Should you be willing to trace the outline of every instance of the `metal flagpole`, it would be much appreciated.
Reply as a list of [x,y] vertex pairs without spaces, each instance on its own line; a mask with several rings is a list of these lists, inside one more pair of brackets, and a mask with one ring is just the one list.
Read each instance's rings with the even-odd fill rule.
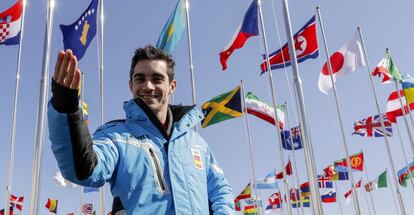
[[[84,97],[85,87],[85,75],[82,71],[81,76],[81,102],[80,104],[82,108],[82,112],[83,110]],[[83,213],[82,212],[83,194],[83,187],[81,186],[79,186],[79,195],[78,206],[77,204],[79,214]]]
[[[271,89],[272,101],[274,111],[275,127],[279,143],[279,153],[280,163],[282,168],[284,185],[286,195],[290,194],[289,190],[288,177],[286,172],[286,168],[285,168],[281,142],[281,136],[279,126],[279,119],[277,113],[277,105],[275,92],[273,82],[272,74],[270,70],[269,54],[267,43],[263,17],[262,13],[261,4],[261,0],[257,0],[258,10],[260,18],[260,21],[262,33],[262,37],[265,49],[265,54],[267,66],[267,71],[269,75],[269,81]],[[290,198],[287,198],[287,209],[288,215],[292,215],[292,211]]]
[[[397,128],[397,133],[400,141],[400,145],[401,153],[403,153],[403,157],[405,162],[405,164],[408,168],[408,171],[411,176],[412,174],[411,169],[409,167],[409,162],[408,162],[404,147],[403,142],[400,131],[398,123],[395,123]],[[411,185],[412,185],[412,189],[414,192],[414,183],[412,177],[409,177]]]
[[339,200],[336,202],[338,203],[341,214],[342,215],[343,215],[343,211],[341,203],[341,202],[340,198],[341,199],[337,194],[338,194],[337,183],[336,181],[333,181],[334,183],[336,194],[337,198],[335,199]]
[[[104,29],[104,0],[100,0],[99,11],[99,19],[97,19],[98,24],[98,50],[99,58],[98,56],[99,66],[99,75],[100,95],[100,125],[104,124],[104,62],[103,64],[104,58],[104,39],[103,35]],[[105,212],[105,188],[103,185],[99,190],[99,214],[104,214]]]
[[46,110],[48,93],[49,71],[50,54],[52,33],[53,23],[53,15],[55,4],[55,0],[48,0],[47,5],[47,9],[46,24],[44,45],[42,69],[40,85],[40,92],[38,104],[37,117],[36,134],[35,139],[34,152],[32,166],[32,185],[30,203],[30,215],[40,214],[38,212],[39,199],[38,198],[40,194],[40,174],[43,151],[43,146],[45,134],[45,126]]
[[241,82],[241,98],[244,114],[244,119],[246,131],[249,153],[250,160],[252,168],[253,183],[253,187],[255,196],[255,198],[253,198],[255,205],[257,205],[258,195],[257,196],[256,181],[255,167],[254,163],[253,152],[252,141],[250,133],[250,129],[248,120],[247,111],[245,103],[244,90],[244,85],[242,80]]
[[[388,138],[387,139],[387,135],[384,135],[384,138],[386,144],[387,152],[390,164],[394,182],[396,187],[396,192],[399,205],[400,208],[403,215],[406,215],[406,213],[403,201],[402,196],[399,189],[398,179],[395,173],[396,173],[395,167],[394,164],[392,157],[391,151]],[[381,113],[375,87],[370,73],[371,69],[368,61],[368,57],[365,48],[364,41],[362,36],[361,27],[358,27],[357,29],[361,40],[361,44],[366,64],[368,68],[367,72],[369,77],[376,105],[377,111],[379,116],[381,116]],[[385,128],[384,121],[382,117],[380,117],[381,126],[384,134],[385,134]]]
[[[341,131],[342,141],[343,145],[346,155],[347,166],[350,178],[350,182],[353,190],[355,191],[357,189],[352,185],[354,184],[354,180],[353,175],[351,164],[349,151],[346,138],[345,133],[340,105],[339,100],[337,93],[336,86],[335,82],[333,78],[332,65],[331,67],[330,57],[327,45],[327,43],[324,31],[323,23],[320,11],[319,5],[316,9],[316,10],[318,17],[322,36],[325,50],[325,52],[327,59],[328,70],[330,75],[333,91],[335,100],[337,115],[338,118]],[[357,195],[352,195],[353,204],[354,206],[355,214],[359,215],[361,214],[360,207]]]
[[17,66],[16,72],[15,89],[14,101],[13,106],[12,119],[11,138],[10,143],[9,160],[8,183],[6,186],[5,205],[4,210],[5,208],[5,214],[9,214],[10,196],[12,188],[13,180],[14,153],[15,145],[15,133],[16,125],[17,105],[17,101],[19,93],[19,83],[20,75],[22,46],[24,31],[25,10],[26,6],[26,0],[23,0],[22,5],[22,14],[20,30],[19,47],[18,49]]
[[[366,196],[366,192],[363,192],[363,194],[365,198],[365,200],[367,204],[368,214],[371,215],[370,205],[368,199],[367,194]],[[358,196],[358,192],[356,189],[357,194]],[[362,181],[361,182],[362,184]]]
[[[295,185],[298,187],[300,195],[299,199],[300,199],[301,210],[301,214],[304,214],[304,210],[303,203],[301,195],[300,187],[299,176],[297,168],[297,166],[295,154],[295,149],[293,143],[293,138],[292,136],[290,123],[288,115],[288,111],[286,101],[285,104],[285,113],[286,117],[285,120],[290,133],[290,139],[292,147],[293,163],[293,164],[295,171],[296,179],[296,184],[295,181],[295,180],[293,180]],[[295,177],[293,177],[294,179],[295,179]]]
[[190,23],[189,10],[189,0],[185,0],[186,18],[187,32],[188,50],[190,65],[190,73],[192,92],[192,100],[193,104],[196,104],[195,87],[194,75],[194,71],[192,55],[192,48]]
[[[293,40],[293,36],[291,26],[287,0],[282,0],[283,9],[283,13],[285,21],[285,25],[288,42],[289,53],[291,57],[292,66],[295,91],[297,94],[296,98],[297,98],[298,105],[299,119],[302,131],[302,142],[304,150],[305,159],[307,167],[307,170],[311,192],[311,202],[314,215],[315,214],[323,214],[323,208],[322,208],[320,196],[316,174],[316,170],[313,152],[312,147],[310,140],[308,124],[306,112],[304,103],[304,98],[301,80],[300,78],[295,48]],[[268,63],[268,69],[270,66],[268,61]]]
[[[376,215],[376,213],[374,201],[373,196],[371,191],[369,191],[370,198],[373,209],[373,211],[374,215]],[[368,172],[366,167],[366,163],[364,163],[364,170],[367,182],[368,183],[370,183],[370,178],[369,180]],[[368,207],[369,210],[369,204],[367,199]],[[362,153],[362,150],[361,151]]]

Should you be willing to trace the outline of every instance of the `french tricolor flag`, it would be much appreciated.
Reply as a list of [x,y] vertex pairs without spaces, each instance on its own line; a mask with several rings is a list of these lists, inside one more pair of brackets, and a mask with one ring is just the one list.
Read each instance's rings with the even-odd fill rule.
[[20,0],[10,8],[0,14],[0,46],[1,44],[10,45],[14,45],[19,44],[21,26],[21,22],[23,7],[23,0]]
[[223,70],[227,70],[227,61],[228,59],[235,49],[239,49],[244,46],[244,44],[247,40],[249,38],[253,36],[257,36],[259,34],[258,25],[258,15],[257,0],[254,0],[251,4],[246,13],[241,23],[236,31],[233,36],[231,40],[220,54],[220,60]]

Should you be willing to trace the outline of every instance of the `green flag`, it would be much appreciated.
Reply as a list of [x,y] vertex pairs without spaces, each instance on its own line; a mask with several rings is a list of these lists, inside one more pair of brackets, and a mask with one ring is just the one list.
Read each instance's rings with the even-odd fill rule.
[[203,104],[201,108],[206,118],[202,121],[202,127],[204,128],[210,125],[226,120],[242,116],[241,94],[240,85],[231,91],[217,96],[213,98],[209,101]]

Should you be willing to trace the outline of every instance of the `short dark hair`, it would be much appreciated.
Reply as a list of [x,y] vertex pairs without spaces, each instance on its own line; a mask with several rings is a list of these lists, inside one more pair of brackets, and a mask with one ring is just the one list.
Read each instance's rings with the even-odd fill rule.
[[167,73],[169,80],[170,84],[174,77],[174,70],[175,62],[170,55],[161,49],[155,47],[151,45],[146,45],[145,47],[136,49],[134,55],[132,59],[130,71],[130,80],[132,80],[133,72],[134,74],[134,69],[138,62],[144,60],[162,60],[166,62],[167,64]]

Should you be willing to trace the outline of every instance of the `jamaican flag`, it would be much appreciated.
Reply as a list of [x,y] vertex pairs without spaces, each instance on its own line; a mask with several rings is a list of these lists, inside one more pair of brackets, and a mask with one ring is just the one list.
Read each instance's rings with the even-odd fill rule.
[[202,121],[202,127],[204,128],[210,125],[226,120],[242,116],[241,93],[240,85],[231,91],[217,96],[202,105],[202,110],[206,118]]

